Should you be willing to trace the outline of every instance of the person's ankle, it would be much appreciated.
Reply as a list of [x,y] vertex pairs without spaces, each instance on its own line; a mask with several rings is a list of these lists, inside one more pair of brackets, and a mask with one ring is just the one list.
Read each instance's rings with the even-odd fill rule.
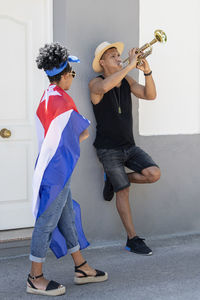
[[128,238],[129,240],[134,238],[136,235],[136,233],[128,235]]
[[86,270],[93,269],[87,264],[89,263],[85,264],[78,269],[84,270]]
[[[75,267],[81,268],[82,266],[83,265],[87,265],[87,261],[85,264],[85,260],[80,260],[82,261],[75,262]],[[81,267],[79,267],[80,265]]]
[[43,273],[42,272],[38,273],[34,272],[30,272],[30,274],[29,278],[32,280],[37,281],[43,278],[44,278]]

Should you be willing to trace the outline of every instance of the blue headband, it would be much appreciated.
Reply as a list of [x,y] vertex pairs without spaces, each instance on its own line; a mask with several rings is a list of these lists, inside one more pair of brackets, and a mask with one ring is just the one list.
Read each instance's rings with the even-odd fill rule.
[[70,55],[66,61],[60,64],[59,68],[54,67],[53,69],[49,70],[45,70],[46,74],[51,77],[60,73],[65,69],[68,63],[69,62],[73,62],[80,63],[80,61],[78,57],[74,56],[72,56]]

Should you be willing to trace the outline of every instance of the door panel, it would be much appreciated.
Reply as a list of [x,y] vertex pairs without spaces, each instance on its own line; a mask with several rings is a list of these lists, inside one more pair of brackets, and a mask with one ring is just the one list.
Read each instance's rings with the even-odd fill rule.
[[4,1],[0,0],[0,34],[1,38],[0,57],[0,64],[1,68],[0,77],[0,130],[5,127],[11,131],[11,136],[7,138],[0,137],[0,230],[27,227],[33,226],[34,221],[32,215],[31,207],[32,197],[32,178],[35,160],[37,153],[37,147],[34,116],[37,105],[47,82],[43,73],[37,69],[35,61],[39,49],[44,43],[52,40],[52,1],[48,0],[8,0]]

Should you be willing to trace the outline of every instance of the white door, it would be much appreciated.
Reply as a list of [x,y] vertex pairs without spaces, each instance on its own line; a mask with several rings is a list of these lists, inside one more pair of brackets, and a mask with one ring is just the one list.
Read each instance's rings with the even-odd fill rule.
[[[31,209],[32,193],[32,178],[35,160],[37,153],[37,146],[35,130],[35,111],[46,83],[45,77],[42,71],[37,69],[35,61],[39,49],[44,43],[52,40],[52,0],[0,0],[0,128],[1,133],[0,140],[0,230],[18,228],[28,227],[32,226],[34,221],[32,215]],[[6,133],[1,130],[5,128],[11,131],[11,136],[8,138],[1,137]]]

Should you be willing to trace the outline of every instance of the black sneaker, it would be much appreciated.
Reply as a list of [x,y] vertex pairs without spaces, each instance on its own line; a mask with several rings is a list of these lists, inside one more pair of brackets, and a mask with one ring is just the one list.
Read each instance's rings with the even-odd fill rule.
[[131,252],[133,252],[137,254],[150,255],[152,255],[152,250],[146,245],[144,241],[146,239],[141,238],[137,236],[136,236],[131,239],[127,239],[127,241],[125,249]]
[[103,191],[103,196],[106,201],[111,201],[114,195],[114,192],[113,187],[107,175],[104,172],[104,177],[105,183]]

